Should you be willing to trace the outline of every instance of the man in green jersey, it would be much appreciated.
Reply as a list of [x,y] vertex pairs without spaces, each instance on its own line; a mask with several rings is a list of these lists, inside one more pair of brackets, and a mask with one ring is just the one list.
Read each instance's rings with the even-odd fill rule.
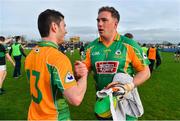
[[12,54],[15,61],[15,67],[13,75],[14,78],[19,78],[17,77],[21,75],[21,56],[24,55],[22,56],[26,57],[26,54],[25,54],[23,49],[20,43],[21,39],[21,37],[20,36],[16,36],[15,38],[16,42],[12,44],[11,48],[9,52],[10,56]]
[[[133,40],[121,35],[117,32],[118,23],[119,23],[120,16],[118,12],[115,8],[106,6],[99,9],[97,20],[97,25],[100,37],[96,39],[88,45],[87,49],[86,50],[86,57],[84,61],[88,69],[93,71],[94,73],[94,78],[96,82],[96,87],[97,91],[101,90],[106,87],[114,84],[114,82],[112,82],[113,78],[116,73],[125,73],[130,75],[133,76],[133,82],[124,85],[124,89],[128,92],[132,90],[133,90],[133,88],[143,83],[150,77],[150,73],[149,68],[148,66],[149,62],[146,56],[144,55],[142,50],[140,46],[134,41]],[[126,119],[137,119],[136,117],[128,116],[127,114]],[[102,118],[98,116],[96,117],[99,119],[113,119],[111,118]]]
[[142,48],[143,52],[147,55],[148,48],[147,48],[145,43],[144,43],[141,48]]

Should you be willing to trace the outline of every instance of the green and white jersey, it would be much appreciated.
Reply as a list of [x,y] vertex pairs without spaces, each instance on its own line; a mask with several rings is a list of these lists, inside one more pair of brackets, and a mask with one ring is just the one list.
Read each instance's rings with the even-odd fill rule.
[[86,49],[86,57],[84,61],[84,62],[87,66],[89,70],[90,68],[94,73],[94,78],[96,82],[97,90],[101,90],[102,89],[110,83],[111,83],[115,73],[119,73],[119,72],[123,73],[127,73],[132,76],[134,75],[136,71],[142,71],[149,63],[148,58],[147,60],[146,54],[144,54],[140,46],[135,41],[123,36],[121,36],[117,34],[112,44],[108,47],[104,45],[100,38],[98,38],[89,44]]

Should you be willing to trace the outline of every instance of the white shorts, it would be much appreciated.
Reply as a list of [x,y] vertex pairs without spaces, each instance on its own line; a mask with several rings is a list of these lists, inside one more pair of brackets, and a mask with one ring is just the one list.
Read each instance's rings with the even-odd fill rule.
[[0,71],[5,71],[6,69],[6,65],[0,65]]

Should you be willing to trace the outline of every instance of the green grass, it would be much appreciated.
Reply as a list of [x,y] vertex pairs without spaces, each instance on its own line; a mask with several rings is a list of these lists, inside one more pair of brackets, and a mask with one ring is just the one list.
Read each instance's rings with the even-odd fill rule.
[[[145,83],[139,87],[139,92],[141,96],[142,102],[144,106],[145,112],[143,116],[139,119],[146,120],[152,120],[150,119],[159,120],[171,120],[180,119],[180,87],[180,63],[175,63],[173,59],[173,53],[162,53],[163,58],[162,65],[158,69],[154,71],[150,79]],[[22,77],[16,79],[12,78],[13,69],[12,65],[8,62],[7,64],[8,74],[4,83],[4,87],[6,90],[6,94],[0,96],[0,120],[9,120],[16,119],[20,120],[27,119],[27,115],[28,109],[30,103],[29,84],[26,78],[26,76],[22,65]],[[71,118],[74,119],[91,120],[96,119],[93,111],[95,99],[95,90],[94,81],[91,73],[88,78],[88,86],[86,94],[84,99],[82,103],[79,107],[70,106]],[[79,55],[76,50],[76,53],[72,56],[68,55],[71,60],[73,65],[75,59],[76,60],[79,59]]]
[[168,120],[173,119],[180,119],[180,92],[179,94],[180,90],[180,63],[178,63],[174,62],[173,55],[172,53],[163,53],[163,58],[162,65],[158,69],[153,72],[151,78],[139,88],[140,93],[143,104],[145,109],[145,113],[142,118],[143,119],[164,119]]
[[[0,95],[0,119],[6,120],[13,119],[28,119],[26,118],[27,116],[28,108],[30,101],[29,85],[27,81],[25,72],[24,71],[24,65],[22,62],[22,75],[20,78],[16,79],[13,78],[13,71],[14,67],[9,63],[11,62],[7,62],[7,76],[4,83],[3,87],[5,88],[6,92],[6,94],[2,95]],[[24,63],[24,59],[23,57],[23,61]]]

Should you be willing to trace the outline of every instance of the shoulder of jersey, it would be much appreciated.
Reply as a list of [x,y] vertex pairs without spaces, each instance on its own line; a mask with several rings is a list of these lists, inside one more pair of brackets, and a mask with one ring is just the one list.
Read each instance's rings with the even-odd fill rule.
[[128,38],[124,36],[121,36],[122,42],[131,46],[136,47],[134,48],[139,48],[140,46],[136,41]]
[[97,44],[99,42],[99,38],[96,38],[96,39],[89,43],[89,44],[86,48],[86,49],[93,48],[95,44]]

